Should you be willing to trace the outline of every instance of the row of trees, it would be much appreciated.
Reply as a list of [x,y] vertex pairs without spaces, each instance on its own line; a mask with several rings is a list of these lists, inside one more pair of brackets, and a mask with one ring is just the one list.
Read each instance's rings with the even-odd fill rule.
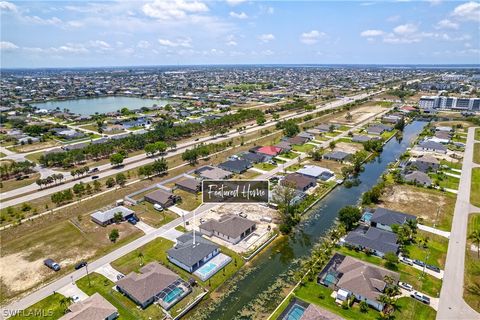
[[212,153],[218,152],[224,150],[229,147],[233,146],[233,141],[229,140],[228,142],[224,142],[215,144],[204,144],[202,143],[195,146],[194,148],[185,150],[182,156],[182,160],[187,162],[191,165],[195,165],[199,158],[206,157]]
[[41,188],[42,188],[42,186],[48,187],[50,185],[55,184],[55,185],[62,182],[64,178],[64,175],[61,173],[57,173],[59,174],[53,174],[45,178],[40,178],[36,180],[36,184]]
[[300,132],[300,128],[297,123],[296,119],[290,119],[283,121],[277,122],[276,127],[278,130],[282,129],[285,136],[290,137],[292,137],[296,135]]
[[23,161],[17,162],[14,161],[10,162],[4,161],[2,165],[0,167],[0,175],[2,179],[3,180],[7,180],[17,175],[22,174],[28,174],[33,172],[33,168],[35,167],[35,163],[34,163],[27,160]]
[[139,176],[143,176],[149,178],[154,175],[159,175],[163,174],[168,171],[168,165],[167,161],[163,158],[156,160],[151,164],[148,164],[139,168],[138,170],[138,174]]

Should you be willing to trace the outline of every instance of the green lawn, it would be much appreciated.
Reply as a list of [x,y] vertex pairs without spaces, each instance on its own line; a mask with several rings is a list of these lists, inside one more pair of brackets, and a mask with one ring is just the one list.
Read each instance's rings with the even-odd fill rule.
[[291,151],[289,152],[280,154],[279,156],[283,158],[292,159],[294,159],[298,157],[300,155],[297,153],[295,153]]
[[469,215],[468,230],[468,234],[472,233],[475,230],[480,230],[480,213],[472,213]]
[[202,197],[200,193],[196,194],[191,193],[180,189],[176,189],[173,193],[180,196],[182,200],[176,205],[180,208],[189,211],[191,211],[200,206]]
[[475,143],[474,146],[473,161],[478,164],[480,164],[480,143]]
[[429,175],[432,179],[434,183],[436,183],[442,188],[446,188],[451,189],[458,190],[460,180],[461,179],[446,175],[441,175],[433,173],[429,174]]
[[287,171],[290,171],[294,172],[304,167],[304,164],[302,164],[296,163],[298,164],[294,164],[286,168]]
[[184,226],[180,225],[174,228],[176,229],[176,230],[184,233],[188,231],[187,230]]
[[343,132],[338,131],[335,131],[331,132],[326,132],[325,135],[331,137],[335,137],[342,133]]
[[65,314],[66,305],[62,304],[63,295],[55,293],[31,306],[24,310],[22,313],[9,318],[13,320],[24,319],[32,320],[36,319],[40,320],[45,320],[49,319],[54,320],[58,319]]
[[[466,302],[474,309],[478,312],[480,312],[480,295],[478,290],[474,290],[476,286],[480,286],[480,258],[477,252],[470,250],[470,246],[472,242],[467,240],[466,256],[465,265],[464,293],[463,295]],[[468,230],[468,235],[474,230],[480,230],[480,213],[473,213],[469,215]]]
[[[442,281],[432,276],[425,274],[421,280],[422,271],[401,263],[398,263],[397,270],[392,270],[400,273],[400,281],[406,282],[412,285],[414,289],[425,293],[433,297],[438,297],[441,289]],[[344,247],[339,248],[335,249],[342,254],[348,255],[361,260],[377,265],[384,267],[385,260],[375,256],[368,256],[364,253],[353,250],[348,249]]]
[[[425,232],[420,230],[418,232],[417,239],[429,237],[428,238],[427,248],[422,248],[424,247],[417,244],[411,244],[405,247],[409,252],[408,256],[412,259],[416,259],[424,261],[429,264],[433,265],[438,266],[442,269],[444,268],[445,262],[448,246],[448,239],[431,233]],[[426,259],[427,251],[428,253],[428,259]]]
[[115,290],[113,288],[115,284],[105,277],[97,273],[92,273],[87,277],[85,276],[76,282],[77,286],[84,292],[90,296],[97,292],[100,294],[113,305],[117,308],[121,319],[129,319],[133,320],[140,319],[161,319],[164,315],[160,307],[154,304],[149,306],[144,310],[139,309],[134,302],[122,294]]
[[476,129],[475,132],[475,140],[480,141],[480,129]]
[[472,180],[471,189],[470,202],[475,206],[480,207],[480,168],[473,168],[472,173]]
[[295,145],[293,146],[293,150],[299,152],[307,153],[313,149],[315,148],[315,146],[310,144],[305,144],[301,145]]
[[162,226],[178,218],[177,214],[167,209],[168,210],[159,211],[154,208],[153,204],[143,201],[136,205],[132,208],[136,213],[141,220],[151,226],[157,228]]
[[397,306],[398,310],[394,312],[395,319],[408,320],[434,320],[436,317],[436,311],[432,308],[416,300],[406,297],[404,297],[397,300]]
[[272,170],[272,169],[276,168],[276,166],[272,164],[268,163],[256,163],[258,164],[254,164],[254,167],[261,170],[268,171]]
[[166,251],[172,247],[174,243],[173,242],[163,238],[157,238],[144,246],[116,260],[112,264],[113,267],[123,273],[127,274],[132,271],[137,271],[141,268],[140,264],[141,262],[138,256],[140,252],[143,254],[143,263],[146,264],[152,261],[158,261],[165,266],[172,270],[186,280],[190,278],[195,278],[200,285],[204,287],[209,287],[212,291],[229,278],[243,266],[244,262],[240,255],[226,248],[221,246],[221,251],[232,258],[232,261],[221,271],[220,271],[205,282],[202,281],[191,274],[180,268],[168,261]]
[[389,139],[396,134],[397,130],[393,130],[389,132],[387,131],[383,132],[381,135],[381,136],[385,141]]
[[440,160],[440,164],[443,165],[449,166],[451,168],[461,170],[462,168],[462,162],[451,162],[444,160]]

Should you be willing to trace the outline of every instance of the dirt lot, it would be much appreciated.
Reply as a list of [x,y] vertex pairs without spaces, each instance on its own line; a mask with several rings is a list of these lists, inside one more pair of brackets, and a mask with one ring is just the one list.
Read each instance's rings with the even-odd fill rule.
[[[260,246],[262,244],[269,238],[269,233],[268,226],[270,226],[273,230],[279,222],[277,212],[276,210],[257,204],[222,204],[214,207],[202,215],[202,221],[206,221],[210,219],[218,219],[222,216],[228,214],[238,214],[242,212],[246,214],[248,219],[256,222],[257,228],[254,233],[245,239],[234,245],[217,237],[213,236],[209,239],[234,251],[240,253],[248,251]],[[272,223],[264,222],[260,220],[263,217],[269,217],[272,219]],[[197,231],[200,223],[200,218],[197,218],[194,224]],[[192,222],[187,226],[187,230],[192,230]]]
[[376,106],[363,106],[353,110],[349,113],[352,115],[352,119],[349,121],[344,118],[346,117],[339,117],[335,119],[335,123],[343,124],[348,125],[355,125],[361,122],[374,115],[384,111],[386,110],[385,108],[379,105],[374,105]]
[[381,206],[394,210],[412,214],[423,219],[423,224],[432,226],[437,219],[437,211],[438,213],[438,221],[435,226],[439,229],[450,231],[451,227],[451,223],[456,199],[455,195],[436,190],[428,189],[406,185],[395,185],[388,188],[381,200],[382,200]]
[[353,154],[357,152],[358,151],[363,150],[363,145],[358,143],[350,143],[344,142],[340,142],[335,145],[335,151],[342,151],[344,152]]
[[[100,227],[83,216],[81,221],[75,221],[79,228],[69,221],[58,223],[50,228],[37,231],[15,239],[6,243],[2,241],[2,253],[0,258],[2,302],[16,295],[26,291],[54,278],[64,274],[73,269],[73,265],[83,259],[88,259],[105,252],[134,238],[144,234],[133,226],[127,223],[123,223],[106,227]],[[52,258],[61,265],[62,271],[54,272],[43,265],[43,259]],[[121,234],[117,244],[113,245],[108,238],[108,235],[113,228],[117,228]]]
[[308,164],[316,165],[322,167],[326,168],[334,172],[337,176],[342,176],[341,169],[346,165],[336,161],[328,160],[315,161],[311,159],[308,162]]

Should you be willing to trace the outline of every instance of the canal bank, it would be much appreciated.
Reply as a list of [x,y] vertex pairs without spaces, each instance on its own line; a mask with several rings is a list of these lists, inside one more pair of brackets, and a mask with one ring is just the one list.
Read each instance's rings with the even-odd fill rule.
[[[277,303],[282,299],[280,291],[284,289],[285,285],[294,285],[293,272],[300,259],[308,255],[315,244],[333,224],[339,210],[346,205],[356,205],[363,192],[367,191],[376,184],[390,162],[394,161],[403,154],[426,124],[426,122],[415,121],[405,127],[402,140],[393,139],[386,143],[382,153],[370,162],[364,165],[365,170],[357,177],[362,181],[360,185],[349,188],[342,186],[337,187],[313,208],[307,218],[298,225],[292,235],[287,237],[281,237],[252,261],[252,267],[240,274],[239,278],[227,283],[231,287],[226,290],[224,296],[216,295],[217,302],[207,311],[204,306],[193,312],[190,318],[201,319],[253,319],[252,315],[260,308],[266,316],[275,308]],[[274,295],[279,296],[281,299],[272,299]]]

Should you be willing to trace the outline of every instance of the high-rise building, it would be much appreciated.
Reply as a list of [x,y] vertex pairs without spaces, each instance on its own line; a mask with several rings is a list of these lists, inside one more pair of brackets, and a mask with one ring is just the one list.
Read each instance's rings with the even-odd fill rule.
[[419,108],[424,109],[444,109],[449,110],[472,111],[480,111],[480,98],[463,98],[455,97],[433,96],[423,96],[419,101]]

